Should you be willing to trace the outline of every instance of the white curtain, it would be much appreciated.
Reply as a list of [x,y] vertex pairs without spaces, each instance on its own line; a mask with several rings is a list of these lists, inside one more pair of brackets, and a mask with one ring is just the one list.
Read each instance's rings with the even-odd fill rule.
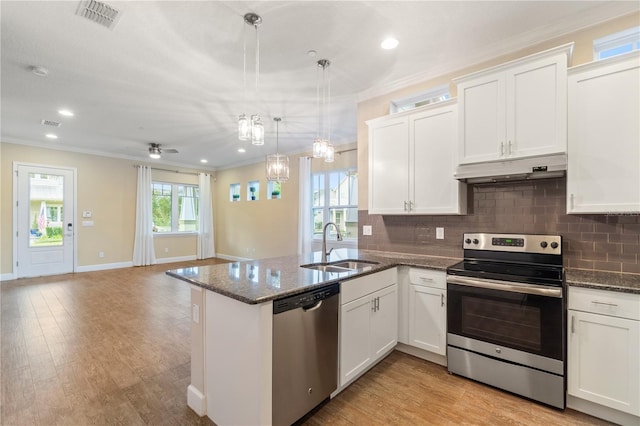
[[156,263],[154,250],[153,233],[152,198],[152,185],[151,168],[147,166],[138,166],[137,181],[136,216],[136,222],[133,257],[133,265],[138,266],[151,265]]
[[311,242],[312,244],[311,213],[311,203],[312,199],[311,188],[311,157],[300,157],[299,168],[299,205],[298,228],[298,254],[308,253],[312,251]]
[[197,259],[203,259],[210,258],[215,256],[214,237],[213,212],[212,204],[211,187],[210,174],[200,173],[199,178],[200,203],[198,219]]

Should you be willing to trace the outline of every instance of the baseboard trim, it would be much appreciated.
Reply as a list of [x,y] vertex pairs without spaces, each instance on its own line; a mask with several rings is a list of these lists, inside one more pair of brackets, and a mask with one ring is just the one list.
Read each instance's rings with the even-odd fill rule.
[[206,415],[206,400],[204,395],[193,385],[189,385],[187,391],[187,405],[197,414],[202,417],[202,416]]
[[250,261],[254,259],[248,258],[240,257],[223,254],[217,253],[215,257],[226,260],[235,261]]
[[7,273],[3,274],[0,274],[0,281],[7,281],[14,280],[15,278],[14,274],[12,273]]
[[78,266],[75,271],[76,273],[84,272],[88,272],[105,270],[125,268],[129,267],[133,267],[133,261],[128,261],[126,262],[121,262],[102,264],[87,265],[83,266]]
[[174,263],[177,262],[191,261],[196,260],[196,255],[186,255],[188,256],[183,256],[167,258],[156,258],[156,264]]

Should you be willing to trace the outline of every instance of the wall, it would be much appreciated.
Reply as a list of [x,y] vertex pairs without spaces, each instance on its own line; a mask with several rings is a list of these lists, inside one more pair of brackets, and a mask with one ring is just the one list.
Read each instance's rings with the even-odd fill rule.
[[[465,216],[384,216],[368,214],[368,131],[365,120],[387,115],[390,101],[443,84],[449,84],[452,96],[456,94],[452,79],[498,64],[570,42],[575,41],[572,66],[593,61],[592,44],[594,39],[635,26],[640,25],[640,13],[635,13],[498,58],[416,85],[358,103],[358,138],[359,206],[359,248],[458,257],[462,256],[461,242],[463,232],[509,232],[558,233],[564,237],[563,246],[566,266],[577,268],[636,273],[640,273],[640,215],[566,215],[566,182],[564,178],[522,183],[470,185],[468,189],[469,214]],[[445,227],[445,240],[435,240],[435,226]],[[373,236],[362,236],[362,225],[372,224]]]
[[[14,240],[11,236],[13,227],[13,180],[12,171],[14,162],[77,168],[77,196],[76,200],[78,217],[76,221],[77,243],[77,264],[80,268],[131,262],[132,258],[135,222],[136,170],[133,166],[141,162],[4,143],[0,143],[0,259],[0,274],[11,274],[13,262],[13,246]],[[163,258],[195,256],[196,250],[196,236],[163,236],[155,238],[156,255],[161,262]],[[190,175],[152,171],[153,179],[185,183],[197,183],[197,176]],[[94,227],[82,227],[80,224],[82,211],[92,211]],[[104,259],[97,256],[100,251],[104,252]],[[164,253],[164,248],[169,248],[168,252]]]
[[[359,225],[373,225],[373,236],[359,236],[359,248],[462,258],[462,233],[467,232],[532,233],[561,235],[563,239],[563,250],[565,266],[575,268],[634,273],[640,273],[640,215],[566,215],[566,180],[561,178],[534,181],[493,184],[469,185],[469,214],[462,216],[392,216],[370,215],[365,211],[359,211]],[[435,240],[435,227],[445,227],[445,240]]]
[[[290,179],[282,184],[281,198],[277,200],[267,200],[267,184],[264,163],[260,163],[223,170],[217,172],[214,195],[215,212],[216,252],[222,256],[236,258],[263,258],[297,254],[298,234],[299,170],[299,158],[310,153],[290,156]],[[312,159],[312,172],[342,169],[356,166],[357,157],[355,150],[336,155],[335,163],[326,163],[317,159]],[[259,201],[246,201],[247,182],[259,180]],[[241,202],[229,202],[229,186],[237,183],[241,184]],[[338,146],[337,151],[355,149],[355,144]]]

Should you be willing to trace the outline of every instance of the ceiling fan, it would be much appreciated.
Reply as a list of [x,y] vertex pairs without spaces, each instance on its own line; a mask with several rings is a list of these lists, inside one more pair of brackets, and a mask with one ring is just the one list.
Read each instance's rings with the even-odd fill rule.
[[168,154],[175,154],[179,152],[175,149],[161,149],[161,145],[158,143],[149,143],[149,154],[150,158],[155,159],[159,159],[161,158],[161,154],[165,153]]

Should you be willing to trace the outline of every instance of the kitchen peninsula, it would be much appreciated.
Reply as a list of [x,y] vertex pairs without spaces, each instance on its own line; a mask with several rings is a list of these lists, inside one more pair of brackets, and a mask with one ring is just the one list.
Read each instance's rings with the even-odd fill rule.
[[[207,415],[217,424],[272,424],[273,300],[325,287],[338,282],[344,283],[341,298],[362,280],[374,280],[378,276],[393,277],[399,288],[397,302],[400,320],[390,326],[402,331],[402,315],[408,315],[409,310],[401,289],[409,286],[409,270],[444,276],[446,268],[460,259],[351,249],[336,249],[327,261],[333,263],[346,260],[356,260],[373,262],[353,271],[329,272],[299,267],[320,262],[320,253],[170,270],[167,274],[191,284],[192,321],[191,326],[191,383],[188,389],[188,404],[198,415]],[[573,287],[601,288],[604,283],[607,290],[640,294],[640,281],[630,274],[608,274],[596,276],[585,272],[566,270],[566,283]],[[393,345],[385,348],[382,358],[395,347],[395,343],[410,342],[408,336],[402,338],[399,330]],[[336,393],[344,389],[366,369],[358,371],[349,381],[341,380]]]

